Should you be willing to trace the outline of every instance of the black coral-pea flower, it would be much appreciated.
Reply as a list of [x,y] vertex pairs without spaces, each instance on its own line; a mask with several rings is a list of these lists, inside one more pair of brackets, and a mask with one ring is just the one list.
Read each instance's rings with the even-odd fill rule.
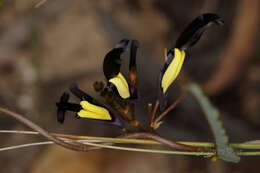
[[[75,84],[70,86],[70,91],[81,100],[78,104],[69,102],[69,93],[64,93],[57,104],[58,109],[57,114],[57,118],[60,123],[64,122],[65,115],[66,111],[70,111],[75,112],[77,118],[86,118],[113,125],[123,128],[125,128],[124,122],[127,122],[135,127],[143,127],[135,120],[134,115],[129,114],[129,108],[131,108],[134,113],[134,104],[129,104],[129,102],[120,102],[123,100],[131,100],[140,98],[137,88],[137,73],[136,56],[139,45],[138,40],[131,40],[130,55],[128,79],[126,79],[120,70],[122,62],[121,56],[126,50],[130,40],[126,39],[122,39],[116,46],[105,55],[103,66],[103,71],[106,78],[108,87],[112,88],[116,95],[122,99],[113,99],[116,97],[111,97],[111,100],[107,99],[106,94],[111,93],[106,86],[105,90],[101,84],[99,87],[97,82],[95,90],[101,91],[101,96],[103,95],[106,100],[106,103],[110,104],[113,108],[112,108],[106,104],[98,102],[90,96],[78,88]],[[181,34],[177,40],[175,46],[166,53],[166,61],[159,75],[159,92],[158,97],[161,111],[163,111],[167,104],[167,93],[170,86],[174,82],[181,70],[185,58],[186,52],[185,54],[186,49],[196,44],[201,37],[207,27],[211,26],[212,24],[216,24],[220,25],[223,24],[222,20],[215,14],[207,13],[199,16],[192,21]],[[125,119],[123,121],[120,116]]]
[[130,79],[129,83],[124,76],[120,71],[121,66],[122,62],[121,55],[125,51],[129,41],[128,39],[122,39],[112,50],[107,53],[104,59],[103,66],[103,71],[106,78],[108,82],[108,86],[112,88],[121,98],[126,99],[136,99],[138,96],[138,94],[136,86],[136,54],[138,46],[138,42],[134,39],[131,43],[130,57],[129,70],[129,81]]
[[102,103],[98,103],[90,96],[78,88],[76,84],[72,84],[70,88],[71,92],[77,97],[81,100],[79,104],[71,103],[68,102],[69,98],[69,94],[68,93],[64,93],[61,97],[60,101],[56,104],[58,109],[57,114],[57,118],[58,122],[62,123],[64,122],[65,114],[66,111],[71,111],[76,113],[76,117],[79,118],[86,118],[96,120],[103,123],[117,126],[121,128],[125,127],[124,126],[122,119],[120,117],[117,112],[113,110],[110,106],[107,105]]
[[197,43],[199,39],[200,39],[206,28],[214,24],[222,25],[224,23],[223,22],[218,15],[209,13],[206,13],[199,16],[192,21],[182,33],[179,37],[176,42],[175,48],[169,50],[167,53],[166,61],[163,67],[159,76],[159,99],[161,112],[166,106],[167,104],[167,91],[170,85],[171,85],[178,75],[182,67],[185,57],[185,50],[190,47]]

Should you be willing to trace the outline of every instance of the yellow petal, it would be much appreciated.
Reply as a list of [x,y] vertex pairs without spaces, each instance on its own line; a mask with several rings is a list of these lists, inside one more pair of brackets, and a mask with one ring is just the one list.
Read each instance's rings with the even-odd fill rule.
[[130,97],[130,94],[128,84],[126,80],[122,74],[120,73],[115,77],[110,79],[109,82],[113,83],[117,89],[118,92],[121,97],[125,99]]
[[82,101],[81,100],[80,105],[84,108],[76,114],[78,114],[78,116],[85,118],[95,119],[104,120],[110,120],[112,119],[109,113],[109,111],[102,107],[98,106],[97,106],[86,101]]
[[174,50],[174,57],[172,61],[165,72],[162,78],[162,83],[161,83],[163,90],[164,94],[166,92],[168,88],[171,84],[176,78],[178,75],[181,69],[182,65],[184,61],[185,56],[185,52],[180,50],[176,48]]
[[178,73],[176,77],[177,77],[180,71],[184,61],[185,56],[185,52],[183,51],[181,51],[181,61],[178,66],[177,73]]

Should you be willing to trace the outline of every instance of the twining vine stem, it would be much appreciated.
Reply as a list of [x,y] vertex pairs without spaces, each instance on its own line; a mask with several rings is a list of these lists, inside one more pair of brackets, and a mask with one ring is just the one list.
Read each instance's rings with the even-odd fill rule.
[[[15,146],[2,148],[0,151],[5,151],[8,149],[13,149],[26,147],[39,145],[43,145],[55,143],[68,149],[79,151],[88,151],[96,149],[106,148],[131,151],[167,154],[194,155],[214,156],[214,144],[206,142],[173,142],[163,138],[154,134],[146,133],[135,133],[124,136],[126,138],[115,138],[99,137],[81,136],[62,134],[53,133],[49,133],[40,127],[29,120],[25,118],[21,115],[0,107],[0,111],[8,115],[15,118],[19,121],[23,123],[31,128],[36,131],[26,131],[4,130],[0,130],[0,133],[30,134],[35,135],[41,135],[49,139],[50,141],[19,145]],[[252,141],[241,143],[230,144],[231,147],[236,148],[243,149],[247,149],[247,151],[242,151],[237,152],[238,155],[245,156],[260,156],[260,151],[255,151],[259,149],[260,149],[260,144],[259,140],[254,140],[256,141]],[[185,151],[160,150],[148,149],[114,146],[112,145],[116,143],[126,143],[154,145],[166,145],[176,149],[183,149],[183,144],[186,147],[195,147],[195,151],[190,151],[194,149],[186,148],[185,147]],[[135,139],[138,138],[145,138],[145,140],[141,139]],[[95,142],[102,142],[99,144],[93,142]],[[248,151],[250,149],[255,150],[253,151]],[[198,148],[203,149],[199,151]]]
[[4,113],[9,116],[10,116],[16,119],[29,127],[34,130],[38,132],[43,136],[57,144],[71,150],[80,151],[88,151],[92,149],[92,148],[89,147],[80,143],[75,142],[73,143],[69,143],[62,140],[52,135],[42,128],[31,121],[25,118],[21,115],[4,108],[1,108],[0,106],[0,111]]
[[[48,139],[61,146],[65,147],[65,148],[77,151],[88,151],[94,149],[91,147],[89,147],[80,143],[76,142],[70,143],[60,139],[43,129],[42,128],[31,121],[25,118],[21,115],[17,113],[11,111],[7,109],[3,108],[0,107],[0,112],[2,112],[9,116],[10,116],[16,119],[39,133]],[[127,134],[120,137],[127,138],[141,138],[152,139],[172,148],[181,150],[194,151],[205,151],[205,149],[200,147],[195,147],[177,143],[166,139],[154,134],[148,133],[135,133],[133,134]]]

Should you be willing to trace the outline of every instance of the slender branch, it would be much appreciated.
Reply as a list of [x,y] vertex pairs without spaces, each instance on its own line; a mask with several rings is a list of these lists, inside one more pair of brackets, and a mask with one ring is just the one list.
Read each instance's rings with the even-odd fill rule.
[[174,109],[179,102],[185,97],[186,93],[182,93],[181,96],[179,96],[177,100],[171,105],[161,114],[160,114],[156,120],[155,119],[154,123],[157,123],[164,117],[173,109]]
[[[48,132],[29,120],[25,118],[21,115],[8,110],[0,107],[0,112],[2,112],[9,116],[10,116],[16,119],[34,130],[38,132],[45,137],[57,144],[69,149],[77,151],[89,151],[89,148],[86,146],[76,142],[72,144],[64,141],[48,133]],[[169,140],[163,138],[157,135],[152,134],[148,133],[135,133],[127,136],[129,137],[127,138],[134,138],[132,137],[142,138],[146,138],[155,140],[173,148],[176,148],[184,150],[193,151],[199,151],[203,150],[199,147],[186,146],[186,145],[176,143]]]
[[17,130],[0,130],[0,133],[7,133],[11,134],[9,133],[20,134],[25,134],[34,135],[38,135],[39,133],[35,131],[31,131]]
[[[155,117],[157,109],[158,109],[159,104],[159,100],[156,100],[154,108],[152,112],[152,121],[151,122],[154,122]],[[151,123],[151,124],[152,124],[153,123]]]
[[[54,142],[52,141],[46,141],[42,142],[39,142],[24,144],[12,146],[0,148],[0,152],[3,151],[11,150],[16,149],[25,148],[33,146],[37,146],[44,145],[54,144]],[[77,142],[81,143],[88,142],[92,142],[94,141],[86,140],[69,140],[65,139],[66,142]],[[100,147],[93,147],[95,146],[91,147],[90,146],[91,150],[100,149]]]
[[[91,146],[91,149],[96,149],[105,148],[119,150],[131,151],[140,152],[152,153],[163,154],[171,154],[184,155],[188,155],[205,156],[210,156],[214,155],[214,152],[195,152],[181,151],[163,150],[146,149],[140,148],[135,148],[118,146],[114,146],[101,144],[86,142],[82,141],[83,144]],[[45,142],[41,142],[25,144],[8,147],[2,148],[0,148],[0,151],[4,151],[23,148],[34,146],[45,145],[54,144],[54,142],[52,141],[47,141]]]
[[143,152],[153,153],[164,154],[173,154],[190,155],[198,155],[196,156],[202,155],[206,155],[213,156],[214,154],[214,152],[203,152],[199,151],[195,152],[184,151],[180,151],[164,150],[157,150],[151,149],[135,148],[128,147],[114,146],[105,145],[101,144],[91,143],[84,142],[84,144],[92,146],[100,147],[101,148],[105,148],[114,149],[130,151]]
[[148,103],[148,124],[150,125],[152,122],[152,104],[150,103]]
[[[146,140],[140,139],[136,139],[116,138],[104,137],[84,136],[73,135],[65,134],[51,133],[51,135],[62,138],[69,139],[87,140],[90,142],[106,142],[119,143],[134,144],[153,145],[164,145],[161,143],[153,140],[145,139]],[[231,143],[230,146],[234,148],[241,149],[260,149],[260,143],[250,143],[253,141],[247,141],[249,142],[237,143]],[[212,148],[214,147],[214,143],[210,142],[197,142],[183,141],[179,141],[175,143],[177,143],[191,146],[200,147],[205,147]],[[36,135],[40,135],[39,132],[31,131],[27,131],[7,130],[0,130],[0,133],[13,133],[17,134]],[[260,140],[255,140],[258,141]]]
[[45,130],[40,127],[31,121],[25,118],[21,115],[16,113],[0,107],[0,112],[1,112],[16,119],[22,123],[26,125],[32,129],[38,132],[42,135],[48,139],[52,141],[58,145],[62,146],[68,149],[78,151],[90,151],[88,150],[92,149],[87,146],[76,142],[72,143],[69,143],[62,140],[50,134]]
[[208,148],[196,147],[183,144],[174,142],[159,136],[154,134],[148,133],[133,133],[131,134],[125,135],[124,138],[138,138],[151,139],[166,145],[172,148],[177,149],[189,151],[208,151]]
[[[28,120],[20,115],[3,108],[0,108],[0,112],[2,112],[10,116],[15,118],[26,125],[38,132],[28,131],[16,131],[0,130],[0,133],[7,133],[30,134],[34,134],[32,135],[40,134],[51,140],[46,142],[30,144],[24,144],[19,146],[15,146],[4,148],[7,150],[38,145],[48,144],[51,142],[55,143],[69,149],[79,151],[89,151],[95,149],[106,148],[124,150],[130,151],[145,152],[167,154],[195,155],[213,156],[215,153],[215,151],[209,148],[214,147],[214,143],[189,142],[181,142],[177,143],[166,139],[154,134],[148,133],[136,133],[125,136],[125,138],[140,138],[153,139],[151,140],[125,139],[119,138],[104,138],[96,137],[80,136],[60,134],[50,134],[46,131],[29,120]],[[112,145],[116,143],[128,143],[160,145],[164,144],[165,145],[175,149],[182,150],[187,150],[185,151],[175,151],[159,150],[143,149],[114,146]],[[260,144],[243,143],[241,144],[231,144],[231,146],[235,148],[248,149],[260,149]],[[236,154],[246,156],[251,156],[260,155],[260,151],[253,151],[251,152],[239,152]],[[86,140],[83,145],[80,140],[69,140],[74,138],[79,139],[87,139],[87,143]],[[102,142],[103,144],[90,143],[92,142]]]
[[[85,142],[83,141],[85,140],[79,140],[76,142],[81,142],[85,144],[85,145],[89,145],[92,146],[92,149],[109,148],[109,149],[122,150],[128,151],[143,152],[149,153],[166,154],[185,155],[186,155],[205,156],[210,157],[214,155],[216,153],[212,152],[195,152],[181,151],[163,150],[146,149],[140,148],[135,148],[116,146],[112,146],[108,145]],[[27,144],[12,146],[10,147],[0,148],[0,151],[4,151],[22,148],[34,146],[44,145],[53,144],[55,143],[51,141],[47,141],[45,142],[31,143]],[[237,152],[237,155],[244,156],[259,156],[260,154],[260,152]]]
[[55,143],[51,141],[46,141],[44,142],[39,142],[26,144],[18,145],[7,147],[0,148],[0,151],[4,151],[17,149],[29,147],[34,146],[47,145]]

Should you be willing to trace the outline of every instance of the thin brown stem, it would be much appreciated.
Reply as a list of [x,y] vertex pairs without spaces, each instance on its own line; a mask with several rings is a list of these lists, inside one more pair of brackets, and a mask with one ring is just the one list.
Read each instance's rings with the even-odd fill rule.
[[[55,134],[51,134],[37,125],[31,121],[25,118],[21,115],[0,107],[0,112],[1,112],[16,119],[29,127],[48,139],[61,146],[68,149],[78,151],[88,151],[96,149],[100,149],[97,147],[90,147],[85,145],[78,142],[74,142],[72,143],[64,140],[69,140],[67,139],[61,139],[58,137],[63,137],[70,138],[74,137],[69,135]],[[171,141],[159,136],[160,135],[149,133],[134,133],[123,136],[126,138],[140,138],[151,139],[166,145],[172,148],[189,151],[205,151],[209,150],[207,148],[190,146],[178,143]],[[112,145],[115,143],[110,143],[108,144]]]
[[152,123],[152,121],[153,123],[155,118],[156,112],[157,110],[159,105],[159,101],[157,100],[156,100],[154,108],[152,112],[152,120],[150,126]]
[[83,144],[76,142],[70,143],[60,139],[52,135],[42,128],[31,121],[25,118],[21,115],[17,113],[11,111],[7,109],[3,108],[0,107],[0,112],[4,113],[5,114],[14,118],[32,129],[38,132],[43,136],[52,141],[58,145],[59,145],[65,148],[76,151],[85,151],[83,152],[89,151],[93,149],[96,149],[96,146],[95,148],[87,146]]
[[150,125],[152,122],[152,104],[150,103],[148,103],[148,124]]
[[147,133],[131,133],[133,134],[129,134],[122,137],[125,138],[132,138],[136,139],[140,138],[147,139],[151,139],[155,141],[159,142],[174,149],[176,149],[188,151],[207,151],[208,149],[209,148],[199,147],[190,146],[183,144],[177,143],[173,141],[171,141],[160,136],[155,134]]
[[171,105],[161,114],[160,114],[156,120],[154,121],[155,125],[157,123],[159,123],[159,121],[167,115],[171,110],[175,108],[178,103],[185,97],[186,93],[182,93],[181,96],[179,96],[177,100]]
[[130,107],[131,113],[135,120],[135,103],[130,103],[129,106]]
[[133,121],[131,121],[130,124],[136,128],[136,131],[143,131],[155,134],[157,134],[155,130],[149,126],[146,126],[139,122],[140,121],[135,120]]

